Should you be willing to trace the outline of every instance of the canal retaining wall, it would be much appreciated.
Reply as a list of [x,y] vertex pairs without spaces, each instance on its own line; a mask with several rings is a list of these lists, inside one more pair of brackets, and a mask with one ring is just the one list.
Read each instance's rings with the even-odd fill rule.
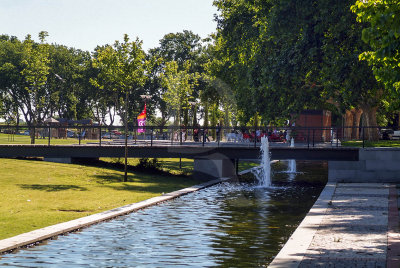
[[366,182],[371,183],[375,182],[390,183],[400,183],[400,148],[367,148],[359,150],[359,161],[329,161],[329,171],[328,180],[331,182]]

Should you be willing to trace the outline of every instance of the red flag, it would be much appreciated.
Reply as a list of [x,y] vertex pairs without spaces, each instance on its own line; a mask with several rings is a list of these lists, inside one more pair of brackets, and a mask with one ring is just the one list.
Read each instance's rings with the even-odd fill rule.
[[[146,103],[142,112],[137,118],[138,122],[138,126],[143,127],[146,125]],[[145,130],[144,128],[138,128],[138,133],[142,133],[146,131]]]
[[144,107],[144,108],[142,112],[142,114],[141,112],[137,118],[138,119],[146,119],[146,103]]

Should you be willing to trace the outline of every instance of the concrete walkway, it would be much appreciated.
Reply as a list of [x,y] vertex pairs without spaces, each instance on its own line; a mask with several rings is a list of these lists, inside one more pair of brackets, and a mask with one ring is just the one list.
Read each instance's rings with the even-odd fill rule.
[[322,192],[318,200],[284,247],[276,257],[269,267],[396,267],[400,267],[400,243],[399,226],[398,191],[394,185],[382,184],[329,183]]

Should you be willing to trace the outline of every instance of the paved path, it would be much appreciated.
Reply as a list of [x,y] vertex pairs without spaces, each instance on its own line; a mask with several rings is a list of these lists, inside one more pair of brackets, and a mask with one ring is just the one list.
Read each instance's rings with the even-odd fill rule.
[[342,184],[328,184],[322,193],[320,197],[307,216],[269,267],[396,267],[400,267],[400,243],[399,226],[398,191],[394,185],[380,184]]

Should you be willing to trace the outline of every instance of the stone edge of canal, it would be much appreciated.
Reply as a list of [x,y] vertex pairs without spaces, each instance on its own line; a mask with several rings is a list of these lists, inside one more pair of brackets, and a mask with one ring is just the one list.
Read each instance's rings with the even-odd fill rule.
[[337,184],[328,182],[319,197],[298,227],[297,227],[295,231],[290,237],[278,254],[273,260],[268,267],[272,268],[285,267],[285,268],[298,267],[304,256],[304,254],[308,248],[317,230],[314,226],[319,226],[325,214],[336,188]]
[[139,202],[127,205],[117,208],[99,213],[58,224],[46,227],[5,239],[0,240],[0,254],[4,254],[17,249],[34,245],[57,236],[71,232],[105,221],[121,216],[170,200],[194,192],[198,191],[204,188],[212,186],[216,184],[231,180],[231,178],[222,178],[213,180],[200,184],[155,197]]

